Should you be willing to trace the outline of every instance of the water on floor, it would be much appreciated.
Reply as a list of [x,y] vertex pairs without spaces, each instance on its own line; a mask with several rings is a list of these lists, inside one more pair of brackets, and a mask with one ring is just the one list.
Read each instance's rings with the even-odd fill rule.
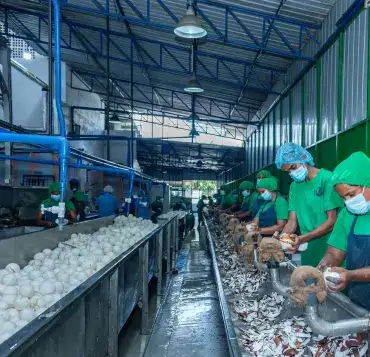
[[120,357],[180,357],[184,356],[195,357],[229,357],[227,341],[218,300],[217,290],[212,271],[211,261],[206,251],[200,249],[198,232],[196,228],[184,241],[177,263],[178,274],[172,277],[169,288],[154,322],[156,306],[159,302],[154,294],[150,300],[150,305],[152,328],[150,336],[143,336],[139,335],[140,313],[133,314],[129,324],[123,332],[120,344]]
[[200,357],[225,357],[229,356],[226,337],[217,295],[217,290],[212,271],[211,262],[207,252],[199,248],[199,240],[197,229],[195,236],[186,238],[178,262],[179,274],[173,277],[168,294],[159,313],[144,357],[179,357],[183,356]]

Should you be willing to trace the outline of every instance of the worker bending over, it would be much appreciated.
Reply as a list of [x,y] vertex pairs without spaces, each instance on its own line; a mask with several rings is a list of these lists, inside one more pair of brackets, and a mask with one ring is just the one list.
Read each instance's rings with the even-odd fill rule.
[[99,196],[96,201],[96,205],[98,208],[98,213],[99,217],[105,217],[118,214],[120,206],[118,199],[113,195],[114,190],[112,186],[108,185],[104,187],[104,193]]
[[236,191],[229,192],[229,190],[227,186],[223,185],[220,188],[220,195],[221,197],[220,202],[221,210],[227,212],[231,212],[230,209],[235,206],[236,203],[238,203],[238,192]]
[[257,189],[264,202],[261,206],[256,216],[253,220],[253,222],[259,225],[261,235],[271,236],[276,231],[282,231],[284,228],[288,219],[288,204],[284,197],[278,192],[278,183],[277,179],[273,177],[269,177],[260,180],[257,185]]
[[243,198],[239,211],[235,212],[235,217],[240,219],[241,221],[245,221],[250,220],[251,214],[252,216],[252,211],[256,200],[259,200],[260,198],[259,194],[255,191],[255,187],[252,181],[243,181],[239,186],[239,191],[240,191]]
[[[339,215],[333,230],[328,241],[328,248],[325,256],[320,263],[320,268],[329,267],[333,266],[332,271],[337,271],[340,275],[340,280],[338,285],[330,285],[330,289],[334,291],[338,291],[346,288],[346,292],[353,302],[360,305],[366,309],[370,309],[370,160],[363,152],[356,152],[336,167],[332,177],[331,182],[334,186],[336,191],[345,201],[346,209],[342,209]],[[345,260],[345,269],[341,267]]]
[[291,254],[295,254],[300,245],[307,242],[308,246],[307,250],[301,252],[301,265],[317,266],[324,255],[327,247],[327,240],[336,222],[338,209],[343,206],[343,203],[335,190],[331,181],[332,173],[324,169],[319,169],[314,166],[314,162],[312,157],[308,151],[302,147],[294,143],[287,143],[278,149],[275,162],[278,168],[289,173],[294,182],[291,184],[289,194],[289,220],[285,227],[283,232],[292,234],[296,233],[299,227],[300,235],[295,235],[295,240],[294,249],[287,252]]
[[73,178],[69,181],[69,185],[71,192],[72,190],[72,196],[71,201],[73,204],[76,210],[77,217],[77,221],[84,221],[86,217],[86,215],[85,211],[88,201],[87,197],[80,189],[80,183],[78,179],[74,178]]
[[137,194],[138,196],[137,200],[135,202],[135,215],[137,218],[148,219],[152,216],[150,212],[151,210],[148,198],[145,196],[145,192],[143,190],[139,190]]
[[198,211],[198,215],[199,223],[202,223],[204,220],[203,214],[203,210],[209,203],[209,202],[206,195],[202,195],[202,196],[199,200],[197,205]]
[[[55,207],[59,207],[60,197],[60,193],[61,191],[59,182],[53,182],[49,187],[49,193],[50,197],[42,201],[40,206],[40,210],[37,216],[36,221],[39,226],[44,226],[50,228],[57,226],[58,214],[46,211],[42,214],[41,208],[42,204],[45,208]],[[68,219],[68,223],[73,224],[76,220],[76,212],[75,208],[73,204],[70,200],[65,200],[65,218]]]

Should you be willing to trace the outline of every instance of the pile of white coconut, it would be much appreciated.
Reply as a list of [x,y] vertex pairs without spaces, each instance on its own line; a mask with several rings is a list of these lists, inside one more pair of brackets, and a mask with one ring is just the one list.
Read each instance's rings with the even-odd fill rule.
[[6,340],[16,332],[38,316],[68,293],[124,252],[137,243],[144,237],[158,227],[149,220],[138,219],[131,215],[127,217],[123,216],[116,217],[113,225],[101,228],[93,234],[72,234],[70,239],[58,245],[54,250],[46,249],[34,255],[34,259],[21,269],[19,265],[15,263],[8,264],[4,269],[0,270],[0,344]]

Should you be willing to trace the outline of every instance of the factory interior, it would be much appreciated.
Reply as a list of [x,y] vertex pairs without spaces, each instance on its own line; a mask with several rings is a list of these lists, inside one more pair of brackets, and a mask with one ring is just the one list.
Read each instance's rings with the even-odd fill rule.
[[147,0],[0,0],[0,357],[346,357],[370,357],[370,0],[361,0]]

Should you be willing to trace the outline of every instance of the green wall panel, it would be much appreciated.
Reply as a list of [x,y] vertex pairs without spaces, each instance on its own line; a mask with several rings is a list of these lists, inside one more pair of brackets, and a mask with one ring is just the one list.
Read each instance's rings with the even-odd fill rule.
[[338,139],[338,157],[339,163],[345,159],[349,156],[354,152],[358,151],[362,151],[366,152],[366,122],[365,122],[339,134]]
[[318,159],[316,163],[316,166],[320,168],[324,168],[329,170],[333,170],[336,165],[336,137],[334,136],[329,139],[322,142],[317,146],[317,157]]

